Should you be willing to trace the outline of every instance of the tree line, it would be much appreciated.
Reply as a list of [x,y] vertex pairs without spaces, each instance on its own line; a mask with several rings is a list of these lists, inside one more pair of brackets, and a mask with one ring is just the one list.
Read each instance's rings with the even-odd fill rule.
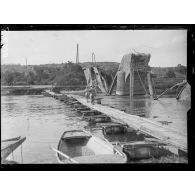
[[71,62],[67,62],[69,63],[65,63],[60,66],[46,66],[48,65],[33,66],[33,69],[30,70],[18,71],[16,69],[12,70],[11,68],[7,70],[3,71],[1,71],[1,85],[50,85],[54,84],[61,85],[84,85],[85,83],[85,79],[83,71],[81,67]]
[[[80,85],[86,85],[86,82],[83,70],[82,68],[89,65],[86,63],[82,63],[78,65],[69,61],[66,63],[59,64],[35,65],[24,66],[18,65],[5,65],[1,66],[1,85],[59,85],[63,86]],[[104,77],[109,85],[110,85],[118,69],[119,63],[109,62],[100,62],[99,64],[97,63],[98,68],[100,72]],[[156,72],[163,71],[163,78],[176,78],[178,73],[181,75],[187,75],[187,68],[179,63],[177,67],[159,68],[155,68],[151,67],[152,71],[154,68]]]

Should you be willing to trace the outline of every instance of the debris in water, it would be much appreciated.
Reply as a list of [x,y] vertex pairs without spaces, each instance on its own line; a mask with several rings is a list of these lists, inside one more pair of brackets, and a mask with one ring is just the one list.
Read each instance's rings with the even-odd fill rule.
[[167,124],[171,123],[173,122],[165,121],[157,121],[159,122],[163,125],[169,125]]

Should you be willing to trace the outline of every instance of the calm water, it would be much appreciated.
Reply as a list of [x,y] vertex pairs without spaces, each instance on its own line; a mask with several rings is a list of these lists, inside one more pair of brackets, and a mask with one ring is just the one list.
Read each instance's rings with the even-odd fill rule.
[[[56,148],[59,140],[64,131],[74,129],[81,129],[88,124],[84,121],[63,103],[50,97],[38,96],[1,96],[1,135],[2,139],[10,138],[18,136],[26,136],[27,138],[22,147],[23,163],[57,163],[55,153],[51,150],[52,147]],[[169,126],[175,127],[181,134],[186,134],[187,130],[187,110],[189,109],[189,105],[177,101],[173,98],[162,98],[157,101],[154,101],[150,99],[137,98],[129,102],[129,97],[106,96],[102,103],[103,104],[112,106],[124,110],[128,113],[145,115],[145,117],[150,118],[156,121],[167,121]],[[17,149],[14,153],[14,160],[21,162],[21,150]],[[10,159],[13,159],[10,154]]]
[[[49,97],[39,96],[2,96],[1,99],[1,135],[2,139],[10,138],[18,136],[24,136],[28,137],[22,146],[23,160],[24,163],[57,163],[55,154],[50,147],[56,148],[59,140],[63,132],[67,130],[76,129],[84,127],[86,124],[85,122],[80,120],[80,118],[75,116],[73,112],[65,105],[59,101]],[[14,153],[14,160],[21,162],[21,150],[17,149]],[[12,157],[10,154],[10,160]]]
[[129,97],[111,96],[105,96],[106,98],[102,100],[102,104],[107,105],[111,105],[111,106],[124,111],[127,113],[133,114],[144,117],[149,118],[162,124],[163,121],[168,122],[167,124],[163,124],[163,125],[175,128],[181,133],[186,135],[187,133],[187,112],[190,108],[190,104],[185,102],[178,101],[174,98],[159,98],[158,100],[154,100],[151,98],[136,97],[130,101]]

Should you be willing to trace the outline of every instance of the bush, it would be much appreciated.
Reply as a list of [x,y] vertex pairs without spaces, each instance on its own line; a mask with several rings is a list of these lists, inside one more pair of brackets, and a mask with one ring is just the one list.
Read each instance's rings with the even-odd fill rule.
[[180,64],[178,64],[177,68],[176,66],[176,71],[182,74],[186,74],[187,72],[187,67],[184,66]]
[[5,83],[8,85],[12,85],[14,81],[14,74],[11,72],[10,71],[6,71],[4,75]]
[[170,70],[166,73],[166,76],[169,78],[176,78],[176,76],[174,72]]

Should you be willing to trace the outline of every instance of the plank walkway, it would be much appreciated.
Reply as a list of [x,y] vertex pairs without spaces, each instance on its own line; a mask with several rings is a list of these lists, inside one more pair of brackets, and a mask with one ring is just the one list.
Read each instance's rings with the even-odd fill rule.
[[114,121],[119,122],[125,124],[127,124],[129,127],[146,134],[150,135],[163,141],[168,144],[177,148],[183,151],[187,152],[187,137],[186,135],[179,132],[175,129],[170,127],[165,127],[159,123],[150,119],[145,118],[134,115],[128,114],[124,112],[111,107],[99,104],[96,104],[92,105],[91,103],[87,103],[85,98],[81,96],[69,94],[68,97],[73,97],[83,104],[91,108],[101,112],[111,117]]

